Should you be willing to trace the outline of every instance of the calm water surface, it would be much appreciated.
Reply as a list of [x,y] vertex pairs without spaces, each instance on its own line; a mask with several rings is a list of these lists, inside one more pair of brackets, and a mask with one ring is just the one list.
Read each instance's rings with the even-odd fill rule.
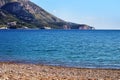
[[86,68],[109,68],[120,69],[120,31],[118,30],[96,30],[90,31],[70,30],[0,30],[0,61],[3,62],[11,61],[16,62],[24,63],[41,64],[52,65],[59,66],[76,67],[81,68],[79,67]]

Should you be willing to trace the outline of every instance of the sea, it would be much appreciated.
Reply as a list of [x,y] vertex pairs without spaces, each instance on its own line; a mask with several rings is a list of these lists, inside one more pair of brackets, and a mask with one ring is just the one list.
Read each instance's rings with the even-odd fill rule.
[[120,30],[0,30],[0,62],[12,62],[30,64],[40,64],[44,65],[61,66],[66,67],[85,68],[93,68],[116,69],[120,69]]

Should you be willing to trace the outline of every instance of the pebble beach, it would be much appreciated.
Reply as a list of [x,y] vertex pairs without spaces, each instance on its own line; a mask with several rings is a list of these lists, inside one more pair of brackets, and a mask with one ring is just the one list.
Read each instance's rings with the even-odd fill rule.
[[0,65],[0,80],[120,80],[120,70],[118,69],[95,69],[79,68],[72,68],[56,66],[49,66],[43,65],[27,64],[15,63],[5,62],[1,62]]

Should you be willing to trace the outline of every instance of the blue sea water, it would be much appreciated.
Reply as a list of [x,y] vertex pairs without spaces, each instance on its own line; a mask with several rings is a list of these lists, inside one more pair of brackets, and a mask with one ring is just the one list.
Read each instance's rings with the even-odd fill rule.
[[120,31],[118,30],[94,30],[88,31],[90,30],[85,31],[75,30],[0,30],[0,61],[3,62],[13,62],[39,64],[51,65],[58,66],[74,67],[81,68],[107,68],[120,69]]

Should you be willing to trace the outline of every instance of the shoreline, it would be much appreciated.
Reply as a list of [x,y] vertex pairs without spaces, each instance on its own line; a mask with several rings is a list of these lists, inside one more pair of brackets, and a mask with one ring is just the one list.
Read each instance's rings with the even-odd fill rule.
[[74,67],[68,66],[56,65],[42,64],[43,63],[38,64],[34,63],[28,63],[20,62],[10,61],[12,62],[4,61],[6,62],[2,61],[4,62],[0,61],[0,64],[17,64],[30,65],[43,66],[47,66],[56,67],[67,68],[80,69],[92,69],[96,70],[94,69],[99,70],[97,69],[102,70],[120,70],[120,68],[111,68],[97,67]]
[[66,67],[56,66],[52,66],[37,64],[25,64],[21,63],[7,62],[0,62],[0,80],[5,80],[3,79],[10,80],[120,80],[120,69],[106,69],[90,68],[82,68]]

